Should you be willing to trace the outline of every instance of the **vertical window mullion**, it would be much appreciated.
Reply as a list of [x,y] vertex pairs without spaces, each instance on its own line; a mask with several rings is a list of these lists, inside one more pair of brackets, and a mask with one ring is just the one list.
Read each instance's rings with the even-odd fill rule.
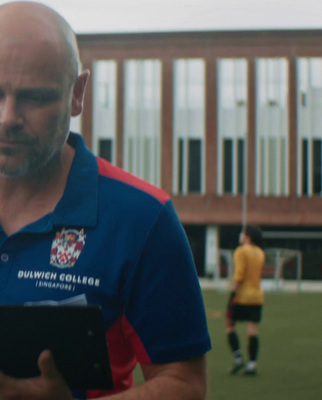
[[276,194],[279,196],[283,194],[282,191],[282,181],[281,172],[283,171],[282,166],[282,138],[278,138],[276,141],[276,145],[277,149],[276,148],[277,156],[277,167],[275,172],[276,174]]
[[223,180],[224,162],[223,157],[224,139],[222,138],[221,137],[219,141],[218,156],[218,168],[217,173],[218,189],[218,193],[219,195],[223,195]]
[[309,100],[309,107],[308,130],[307,135],[308,133],[308,145],[307,149],[308,153],[307,162],[307,186],[308,196],[312,196],[312,141],[312,129],[313,109],[312,104],[313,106],[312,89],[311,91],[312,85],[312,62],[309,62],[308,74],[309,90],[308,94]]
[[[288,159],[287,155],[288,155],[289,144],[288,146],[289,141],[288,138],[283,138],[282,141],[283,146],[282,149],[282,156],[284,160],[286,160]],[[283,179],[286,185],[286,188],[283,193],[283,189],[281,189],[283,195],[288,195],[289,193],[289,185],[287,184],[288,180],[287,178],[289,175],[289,167],[288,162],[283,177]]]
[[[267,152],[265,152],[265,162],[264,166],[265,174],[265,181],[264,185],[265,189],[264,192],[265,196],[269,196],[269,187],[271,175],[270,166],[270,156],[271,152],[270,139],[272,116],[271,107],[269,104],[268,109],[268,122],[266,125],[266,138],[265,136]],[[275,97],[274,96],[274,84],[273,86],[274,79],[273,68],[274,70],[274,65],[272,60],[268,60],[268,70],[266,75],[266,79],[267,91],[271,94],[268,98],[269,101],[274,101]]]
[[303,195],[303,173],[302,175],[303,167],[303,143],[298,134],[298,140],[297,159],[298,160],[297,167],[297,174],[298,180],[297,195],[299,196]]
[[189,140],[190,134],[190,120],[191,116],[190,109],[190,100],[189,102],[190,94],[190,85],[189,87],[190,79],[190,65],[189,61],[186,65],[186,73],[185,77],[186,81],[185,83],[186,91],[186,108],[185,106],[186,113],[185,124],[185,128],[184,132],[185,132],[184,142],[183,161],[183,177],[184,175],[183,184],[183,193],[186,194],[188,193],[188,164],[189,160],[188,147],[187,141]]
[[[157,70],[157,65],[155,61],[153,61],[151,67],[152,71],[151,72],[151,80],[152,80],[150,89],[152,93],[151,94],[153,101],[151,112],[152,113],[151,117],[153,129],[153,132],[157,132],[158,128],[156,122],[156,116],[155,111],[157,108],[157,102],[156,79],[157,75],[156,68]],[[154,160],[156,159],[157,155],[155,152],[155,147],[154,143],[156,139],[156,135],[150,138],[150,135],[148,135],[149,139],[149,156],[148,154],[149,160],[149,164],[151,167],[149,168],[150,182],[154,181],[154,178],[156,174],[155,170],[157,165]]]
[[139,133],[138,133],[140,125],[140,116],[138,107],[139,101],[139,70],[139,61],[135,66],[134,81],[133,86],[134,84],[135,96],[135,101],[134,108],[133,112],[135,113],[135,123],[133,129],[133,155],[132,160],[133,158],[132,172],[137,175],[139,174],[138,167],[138,156],[137,158],[138,151],[138,147]]
[[[145,99],[145,106],[147,118],[151,121],[151,125],[154,126],[153,119],[153,112],[155,105],[155,99],[153,95],[154,71],[154,62],[150,61],[149,69],[150,67],[151,73],[146,73],[146,77],[145,79],[147,87],[147,91],[149,95],[149,97],[153,98],[149,109],[148,106],[148,101],[149,100]],[[153,139],[148,131],[149,127],[145,126],[145,142],[144,146],[147,152],[146,158],[150,161],[148,163],[149,167],[145,173],[148,177],[148,180],[151,181],[154,175],[153,170],[154,172],[154,165],[153,158],[154,160],[153,145]],[[151,83],[150,81],[151,78]]]
[[180,148],[179,142],[180,138],[178,134],[178,130],[179,108],[178,103],[179,105],[179,91],[178,86],[179,86],[178,82],[179,72],[178,73],[179,66],[177,61],[173,65],[174,86],[173,101],[174,112],[173,117],[173,163],[174,167],[173,180],[173,184],[172,189],[174,194],[177,194],[180,190],[179,191],[180,181],[180,158],[179,154]]
[[303,138],[301,142],[302,142],[302,157],[303,161],[302,168],[302,174],[303,178],[302,187],[302,193],[308,196],[309,194],[308,175],[308,157],[309,151],[308,149],[309,143],[308,139],[304,138]]
[[238,167],[237,171],[238,175],[238,193],[243,193],[245,192],[246,184],[245,173],[246,175],[245,160],[246,160],[245,153],[245,140],[243,139],[239,139],[237,140],[238,150]]
[[308,192],[309,196],[312,196],[313,192],[313,186],[312,188],[313,178],[313,142],[311,136],[308,142],[308,184]]
[[[275,186],[275,195],[280,196],[284,194],[284,192],[281,185],[283,181],[281,177],[284,170],[282,161],[281,157],[282,157],[281,149],[283,137],[283,91],[282,84],[281,80],[283,79],[283,71],[284,73],[282,62],[279,60],[277,65],[278,69],[278,75],[275,75],[276,80],[278,77],[278,84],[276,85],[277,99],[277,103],[280,107],[277,109],[278,115],[278,134],[276,140],[276,150],[277,158],[275,174],[276,185]],[[287,133],[285,137],[288,137]]]
[[[238,163],[237,158],[237,140],[238,128],[237,123],[238,125],[237,118],[237,108],[234,104],[234,109],[233,113],[234,121],[234,128],[232,144],[232,169],[231,167],[232,175],[231,177],[232,181],[232,193],[233,195],[237,195],[237,167]],[[237,95],[237,72],[238,68],[235,61],[233,64],[232,72],[233,74],[233,94],[234,102],[235,104],[236,103]]]
[[187,191],[188,182],[187,169],[188,159],[187,161],[188,155],[187,143],[187,139],[186,136],[183,140],[183,194],[187,194],[188,190]]
[[320,183],[319,181],[320,189],[320,190],[318,194],[321,195],[322,193],[322,141],[320,140],[319,139],[320,151],[320,155],[319,153],[320,158],[320,162],[318,167],[319,169]]
[[138,146],[137,150],[137,154],[138,176],[143,177],[144,171],[143,162],[146,155],[145,152],[145,127],[144,108],[145,110],[144,103],[144,83],[145,61],[140,60],[138,64],[138,77],[139,75],[138,84],[138,101],[139,113],[138,111],[139,119],[138,140],[137,139]]
[[259,121],[260,115],[259,117],[261,103],[260,92],[261,94],[260,83],[260,64],[259,60],[255,60],[255,86],[256,90],[255,93],[255,129],[256,133],[255,140],[255,155],[256,153],[255,162],[255,168],[257,173],[255,173],[255,193],[257,196],[260,194],[261,166],[260,138],[259,131]]
[[233,182],[232,189],[233,195],[237,195],[238,191],[237,181],[238,173],[237,169],[238,167],[238,161],[237,142],[237,138],[235,137],[232,142],[232,151],[233,155],[232,160],[233,165],[232,172],[232,184]]
[[270,145],[269,140],[266,136],[264,139],[265,146],[267,150],[267,151],[264,152],[264,167],[263,165],[264,171],[264,194],[266,197],[269,193],[269,182],[270,174],[269,167],[270,149]]
[[218,130],[218,137],[217,141],[218,145],[217,157],[218,161],[217,176],[217,192],[219,196],[224,194],[224,162],[223,158],[224,144],[224,139],[221,134],[220,127],[221,127],[220,122],[220,116],[223,99],[222,90],[222,71],[223,67],[222,66],[222,62],[218,62],[217,71],[217,75],[216,80],[218,83],[218,97],[219,99],[217,112]]

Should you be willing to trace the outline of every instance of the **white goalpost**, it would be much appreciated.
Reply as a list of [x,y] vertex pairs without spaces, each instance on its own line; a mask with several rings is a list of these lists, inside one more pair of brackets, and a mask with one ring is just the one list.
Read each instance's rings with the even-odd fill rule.
[[302,252],[298,250],[289,249],[281,248],[269,248],[265,249],[266,261],[263,273],[263,279],[270,278],[268,268],[273,268],[273,276],[272,276],[276,289],[281,289],[285,288],[287,281],[292,281],[296,283],[298,291],[300,288],[302,276]]

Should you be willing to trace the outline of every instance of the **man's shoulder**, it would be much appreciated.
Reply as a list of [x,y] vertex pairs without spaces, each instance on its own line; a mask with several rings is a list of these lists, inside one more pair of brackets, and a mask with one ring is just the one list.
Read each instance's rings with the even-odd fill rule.
[[108,161],[97,156],[98,171],[100,176],[115,180],[125,185],[130,189],[130,188],[141,191],[153,197],[163,204],[170,200],[170,197],[168,193],[162,189],[126,171],[119,167],[112,164]]
[[235,254],[240,254],[246,252],[247,250],[245,245],[239,245],[235,250]]

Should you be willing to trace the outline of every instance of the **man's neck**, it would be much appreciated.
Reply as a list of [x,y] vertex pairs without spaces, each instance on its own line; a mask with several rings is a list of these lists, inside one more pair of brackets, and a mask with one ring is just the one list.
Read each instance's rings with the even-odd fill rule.
[[8,235],[12,234],[24,226],[37,220],[55,209],[64,192],[72,162],[74,157],[74,149],[66,144],[61,154],[54,159],[40,171],[31,177],[17,178],[10,178],[0,177],[0,223]]

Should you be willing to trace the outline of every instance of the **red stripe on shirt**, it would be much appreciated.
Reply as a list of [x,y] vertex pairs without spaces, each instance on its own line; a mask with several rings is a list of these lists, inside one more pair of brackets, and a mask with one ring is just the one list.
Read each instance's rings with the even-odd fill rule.
[[167,202],[170,198],[167,192],[134,175],[130,173],[125,171],[121,168],[113,165],[106,160],[101,158],[97,157],[98,168],[101,175],[123,182],[143,191],[151,195],[157,199],[163,204]]
[[106,335],[106,339],[108,344],[109,354],[112,373],[114,386],[113,390],[91,390],[87,391],[87,398],[89,399],[101,397],[122,392],[134,386],[133,371],[137,363],[152,363],[139,337],[131,325],[124,316],[119,318],[116,322],[108,331]]

